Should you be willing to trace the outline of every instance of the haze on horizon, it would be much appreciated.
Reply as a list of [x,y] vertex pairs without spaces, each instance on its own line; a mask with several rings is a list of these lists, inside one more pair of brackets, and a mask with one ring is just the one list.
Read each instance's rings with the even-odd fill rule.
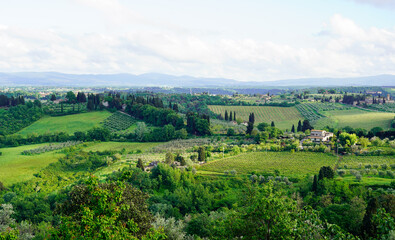
[[240,1],[234,0],[211,1],[207,0],[155,0],[137,1],[115,0],[39,0],[35,1],[21,0],[3,1],[0,10],[0,72],[54,71],[66,73],[128,73],[139,74],[153,72],[176,75],[186,75],[206,77],[228,78],[245,81],[262,81],[311,77],[352,77],[385,74],[395,74],[395,0],[307,0],[301,1],[283,0],[279,1],[259,0]]

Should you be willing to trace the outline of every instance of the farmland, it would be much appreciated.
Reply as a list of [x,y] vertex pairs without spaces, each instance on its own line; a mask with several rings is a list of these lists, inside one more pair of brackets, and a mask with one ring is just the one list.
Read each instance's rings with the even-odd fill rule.
[[113,114],[106,119],[105,119],[103,124],[105,128],[109,129],[112,132],[120,131],[125,130],[131,127],[136,121],[135,119],[128,115],[120,112],[117,112]]
[[245,174],[253,172],[264,173],[272,173],[276,170],[279,170],[281,175],[296,177],[302,177],[307,174],[317,174],[321,166],[329,166],[334,167],[337,161],[337,157],[332,155],[321,153],[297,152],[299,153],[279,152],[254,152],[250,153],[246,153],[234,156],[211,162],[203,166],[198,170],[212,172],[223,173],[226,171],[235,170],[241,174]]
[[98,112],[93,112],[77,114],[64,116],[54,117],[46,116],[27,127],[18,132],[20,134],[25,136],[34,133],[41,134],[53,132],[60,132],[62,131],[70,134],[79,131],[85,131],[100,125],[105,119],[111,115],[111,113],[104,111],[96,111]]
[[82,150],[87,151],[106,151],[104,150],[120,151],[124,148],[126,153],[139,150],[143,152],[156,146],[160,144],[158,143],[147,143],[127,142],[101,142],[97,143],[89,143],[88,147],[87,147]]
[[298,120],[303,120],[303,117],[298,111],[295,107],[283,107],[261,106],[228,106],[210,105],[209,108],[211,111],[217,114],[222,114],[223,117],[226,109],[229,113],[229,111],[236,111],[236,118],[240,118],[246,122],[250,113],[254,113],[255,117],[255,122],[258,123],[262,122],[271,123],[271,121],[274,121],[276,126],[277,127],[284,130],[292,128],[292,124],[297,124]]
[[333,127],[339,128],[349,126],[355,128],[363,128],[369,130],[374,127],[381,127],[384,129],[389,129],[391,120],[394,118],[395,114],[393,113],[389,113],[370,111],[366,111],[356,108],[345,110],[337,110],[327,111],[323,114],[332,120],[329,122],[324,118],[312,123],[315,128],[321,128],[329,124],[332,128]]
[[25,151],[49,145],[50,144],[37,144],[35,145],[31,145],[18,147],[8,148],[1,148],[2,155],[0,157],[0,181],[7,185],[22,181],[25,181],[33,177],[33,174],[38,172],[38,171],[46,166],[51,163],[57,161],[63,154],[53,152],[48,152],[37,155],[22,155],[22,152]]

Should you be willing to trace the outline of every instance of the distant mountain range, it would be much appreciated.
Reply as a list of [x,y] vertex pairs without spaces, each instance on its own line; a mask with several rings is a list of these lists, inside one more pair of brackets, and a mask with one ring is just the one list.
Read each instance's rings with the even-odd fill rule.
[[364,77],[344,78],[312,78],[292,79],[261,82],[249,82],[237,81],[232,79],[218,78],[206,78],[187,76],[177,76],[155,73],[150,73],[138,75],[128,74],[67,74],[55,72],[20,72],[18,73],[0,73],[0,86],[69,86],[73,87],[92,86],[110,86],[141,87],[158,86],[181,87],[245,87],[249,86],[254,87],[261,87],[308,86],[391,86],[395,86],[395,75],[381,75]]

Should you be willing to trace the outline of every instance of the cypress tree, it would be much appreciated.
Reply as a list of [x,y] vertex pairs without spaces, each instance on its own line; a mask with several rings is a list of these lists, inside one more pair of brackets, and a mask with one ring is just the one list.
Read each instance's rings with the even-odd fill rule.
[[233,116],[233,120],[236,121],[236,112],[234,110]]
[[292,127],[291,132],[295,133],[295,127],[293,123]]
[[225,121],[228,121],[228,113],[226,109],[225,112]]
[[142,169],[140,170],[144,171],[144,165],[141,159],[142,158],[139,158],[137,163],[136,167]]
[[302,127],[301,120],[299,120],[297,128],[297,132],[298,132],[302,131]]
[[271,123],[271,127],[275,127],[275,124],[273,120]]
[[230,121],[234,120],[233,119],[232,111],[230,111],[229,120]]
[[316,193],[318,189],[318,182],[317,175],[314,175],[314,178],[312,187],[312,191]]

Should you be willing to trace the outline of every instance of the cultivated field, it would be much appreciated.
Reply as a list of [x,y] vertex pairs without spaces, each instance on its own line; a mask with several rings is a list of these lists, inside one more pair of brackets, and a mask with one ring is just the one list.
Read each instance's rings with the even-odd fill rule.
[[0,157],[0,181],[7,185],[22,181],[25,181],[33,177],[33,174],[38,172],[41,169],[45,167],[49,164],[58,160],[64,154],[56,153],[55,151],[43,153],[38,155],[22,155],[21,152],[27,150],[33,149],[44,146],[49,145],[48,143],[44,144],[40,144],[23,146],[19,147],[5,148],[0,148],[2,154]]
[[25,128],[17,133],[26,136],[26,135],[34,133],[41,134],[55,132],[60,132],[62,131],[70,134],[79,131],[86,131],[96,126],[100,126],[103,121],[111,115],[111,113],[106,111],[97,111],[93,112],[85,113],[56,117],[52,117],[46,116],[29,126]]
[[82,150],[87,151],[106,151],[104,150],[119,151],[125,149],[125,153],[131,152],[135,152],[139,150],[143,152],[152,148],[160,144],[161,143],[149,143],[129,142],[103,142],[99,143],[88,143],[88,147],[87,147]]
[[391,120],[394,119],[395,115],[394,113],[390,113],[371,111],[365,111],[357,108],[353,108],[348,110],[340,110],[326,111],[322,113],[330,119],[330,120],[324,118],[312,123],[315,128],[321,128],[328,125],[339,128],[343,127],[348,126],[355,128],[363,128],[369,130],[374,127],[381,127],[384,129],[389,129]]
[[246,174],[254,171],[258,173],[274,173],[275,170],[279,170],[281,175],[296,177],[301,177],[307,174],[318,174],[319,170],[322,166],[329,166],[334,167],[337,161],[337,157],[332,155],[322,153],[300,152],[293,153],[287,152],[254,152],[250,153],[246,153],[207,163],[198,170],[212,172],[223,173],[226,171],[236,170],[240,174]]
[[236,111],[236,118],[241,118],[247,122],[250,113],[254,113],[255,117],[255,123],[265,122],[270,124],[274,120],[276,127],[284,130],[289,128],[289,131],[294,123],[296,127],[298,122],[298,121],[304,119],[303,117],[295,107],[283,107],[261,106],[228,106],[210,105],[209,108],[212,111],[217,114],[222,114],[223,117],[226,109],[228,112],[232,111]]

